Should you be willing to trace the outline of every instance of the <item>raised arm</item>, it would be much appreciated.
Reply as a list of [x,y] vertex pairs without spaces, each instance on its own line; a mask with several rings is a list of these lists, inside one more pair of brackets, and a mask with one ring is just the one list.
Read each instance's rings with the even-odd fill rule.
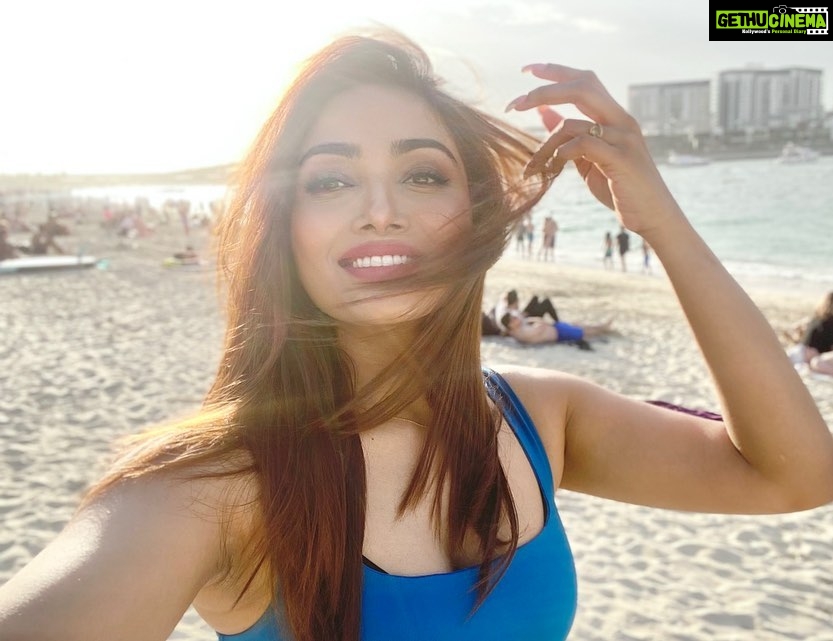
[[159,478],[145,478],[116,486],[80,512],[60,535],[21,571],[0,589],[0,640],[13,641],[165,641],[199,591],[218,574],[221,566],[219,521],[206,506],[211,502],[202,494],[210,485],[200,482],[174,482]]
[[531,161],[527,174],[543,171],[556,172],[572,160],[596,198],[614,210],[624,227],[645,237],[666,270],[709,368],[721,400],[725,424],[715,423],[634,402],[578,381],[559,379],[548,383],[566,391],[567,405],[563,407],[564,451],[564,486],[635,502],[687,509],[748,512],[800,510],[833,501],[833,439],[805,386],[792,367],[768,322],[691,226],[667,188],[649,154],[637,122],[616,103],[593,74],[558,65],[531,65],[526,70],[550,82],[509,104],[520,111],[544,104],[573,103],[594,122],[565,119]]

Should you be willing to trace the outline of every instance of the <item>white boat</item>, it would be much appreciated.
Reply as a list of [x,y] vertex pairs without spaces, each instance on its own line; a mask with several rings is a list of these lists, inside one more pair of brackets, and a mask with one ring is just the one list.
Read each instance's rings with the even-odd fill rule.
[[813,162],[819,159],[820,153],[810,148],[797,145],[789,141],[783,148],[778,160],[782,163],[786,163],[791,164]]
[[35,256],[7,259],[0,262],[0,274],[20,273],[25,272],[48,271],[92,268],[98,261],[95,257],[84,255],[49,255],[47,256]]
[[667,158],[667,164],[674,166],[700,166],[710,164],[711,160],[702,156],[691,154],[682,154],[670,151]]

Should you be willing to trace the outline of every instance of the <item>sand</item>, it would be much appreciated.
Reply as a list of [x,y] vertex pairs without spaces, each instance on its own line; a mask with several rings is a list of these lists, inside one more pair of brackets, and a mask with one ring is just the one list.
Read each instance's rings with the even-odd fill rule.
[[[109,259],[108,269],[0,277],[0,575],[2,583],[52,539],[70,517],[84,487],[99,474],[115,437],[197,407],[212,377],[223,332],[211,269],[164,268],[161,259],[185,245],[181,228],[171,227],[126,245],[90,226],[77,229],[88,251]],[[833,640],[833,506],[793,515],[754,517],[695,515],[636,507],[560,491],[557,502],[575,553],[579,577],[579,610],[571,641],[703,640]],[[571,267],[507,257],[488,275],[488,299],[511,287],[519,288],[522,299],[533,292],[552,296],[564,320],[590,322],[614,318],[617,332],[586,351],[563,345],[524,347],[507,338],[485,338],[482,345],[485,363],[519,363],[574,372],[635,398],[656,399],[707,409],[719,409],[704,366],[664,276]],[[750,287],[750,293],[775,328],[784,328],[808,314],[824,291]],[[829,424],[833,426],[833,381],[801,374]],[[214,633],[189,611],[170,639],[212,639]],[[208,246],[208,234],[200,229],[189,239],[199,250]]]

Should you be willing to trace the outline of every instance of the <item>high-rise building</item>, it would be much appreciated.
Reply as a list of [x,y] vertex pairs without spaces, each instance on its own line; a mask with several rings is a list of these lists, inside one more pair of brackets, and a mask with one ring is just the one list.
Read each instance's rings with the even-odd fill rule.
[[710,80],[630,85],[628,89],[628,110],[639,122],[644,134],[650,136],[696,135],[709,133],[711,129],[710,102]]
[[801,124],[819,123],[823,116],[821,97],[822,70],[793,67],[784,69],[770,70],[752,68],[724,71],[719,74],[717,120],[718,126],[723,133],[740,132],[750,133],[783,128],[793,128]]

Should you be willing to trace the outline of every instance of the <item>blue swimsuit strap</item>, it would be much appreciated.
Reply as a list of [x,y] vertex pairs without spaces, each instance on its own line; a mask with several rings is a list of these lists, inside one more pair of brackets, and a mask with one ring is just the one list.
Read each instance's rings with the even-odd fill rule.
[[489,368],[483,367],[487,392],[492,400],[497,404],[524,450],[536,475],[547,500],[547,506],[551,504],[554,499],[554,483],[550,463],[543,444],[531,418],[524,406],[512,388],[501,375]]

